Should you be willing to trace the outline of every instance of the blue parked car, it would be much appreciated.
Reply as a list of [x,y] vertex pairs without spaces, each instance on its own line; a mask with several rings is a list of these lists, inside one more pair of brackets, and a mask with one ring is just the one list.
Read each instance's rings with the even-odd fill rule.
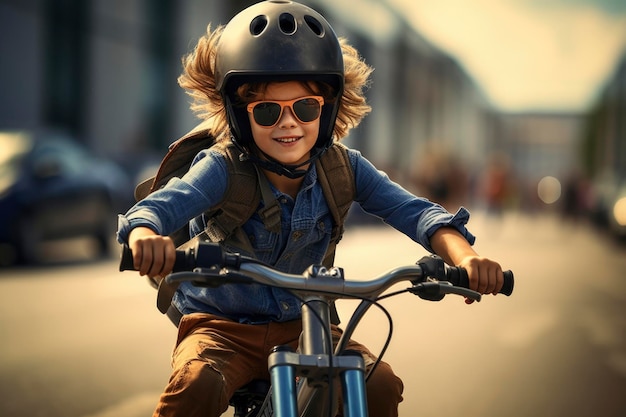
[[0,132],[0,267],[16,263],[31,264],[41,260],[40,251],[42,241],[81,236],[94,236],[100,254],[104,256],[110,254],[112,238],[116,227],[116,213],[125,211],[132,202],[132,185],[124,171],[114,163],[97,157],[76,142],[61,134],[26,132]]

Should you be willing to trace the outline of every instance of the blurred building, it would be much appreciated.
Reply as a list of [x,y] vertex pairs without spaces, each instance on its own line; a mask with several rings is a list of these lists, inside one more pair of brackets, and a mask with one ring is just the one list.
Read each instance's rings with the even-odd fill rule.
[[602,177],[611,178],[615,181],[626,181],[626,50],[625,50],[613,74],[609,79],[585,119],[585,135],[584,139],[585,167],[590,176],[596,178]]
[[[255,2],[242,0],[141,1],[137,0],[3,0],[0,4],[0,50],[3,60],[0,71],[0,128],[62,127],[100,153],[111,154],[142,152],[150,149],[162,154],[166,146],[199,122],[189,109],[189,98],[175,81],[182,70],[181,57],[191,50],[210,22],[213,26],[224,24],[237,12]],[[500,115],[486,99],[480,88],[456,60],[432,44],[410,25],[406,17],[383,2],[372,0],[344,2],[333,0],[301,0],[324,14],[339,35],[347,37],[374,69],[372,88],[367,92],[373,111],[346,141],[399,181],[425,190],[449,188],[446,183],[463,184],[464,172],[470,175],[484,165],[492,149],[510,155],[523,172],[537,173],[536,165],[551,166],[566,161],[556,155],[570,154],[573,139],[562,136],[573,134],[570,117],[545,118],[539,115],[525,117],[526,128],[516,127],[520,119]],[[531,151],[523,148],[528,145],[539,146]],[[559,134],[542,133],[543,128]]]
[[625,49],[613,74],[608,81],[584,120],[584,132],[582,150],[584,158],[583,166],[587,176],[593,181],[593,200],[591,210],[594,220],[598,225],[606,226],[619,237],[626,238],[626,51]]

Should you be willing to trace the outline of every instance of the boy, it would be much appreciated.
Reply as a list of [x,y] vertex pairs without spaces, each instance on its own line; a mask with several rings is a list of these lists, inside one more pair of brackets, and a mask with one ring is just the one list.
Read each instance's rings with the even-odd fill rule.
[[[275,199],[280,203],[281,219],[279,230],[268,230],[257,212],[241,228],[250,244],[243,248],[226,239],[222,245],[255,257],[285,272],[301,273],[311,264],[321,264],[330,243],[333,221],[321,187],[315,163],[370,111],[363,95],[371,70],[345,41],[338,39],[325,19],[316,12],[298,3],[265,1],[245,9],[224,26],[208,32],[184,60],[184,71],[178,82],[195,98],[191,108],[211,123],[219,144],[199,153],[189,171],[181,178],[176,178],[120,216],[119,241],[128,243],[133,252],[135,269],[152,278],[165,277],[173,268],[175,247],[168,235],[188,223],[191,235],[198,235],[208,226],[205,212],[223,199],[230,175],[226,155],[233,152],[243,164],[252,164],[260,171],[259,181],[268,181]],[[232,285],[208,289],[185,283],[179,287],[171,303],[182,316],[172,362],[173,373],[156,409],[154,416],[219,416],[226,410],[231,394],[252,379],[268,378],[267,356],[273,345],[287,344],[296,348],[300,331],[300,302],[287,291],[258,285]],[[441,255],[447,263],[467,268],[472,290],[496,294],[502,286],[502,270],[496,262],[478,256],[471,247],[474,237],[464,228],[469,216],[465,208],[452,215],[436,204],[409,193],[371,165],[357,150],[346,150],[355,180],[355,199],[365,211],[378,216],[431,251]],[[382,362],[366,384],[370,416],[397,416],[403,385],[387,363]],[[363,346],[352,340],[349,348],[361,351],[368,367],[376,358]],[[341,332],[338,326],[333,327],[334,336]]]

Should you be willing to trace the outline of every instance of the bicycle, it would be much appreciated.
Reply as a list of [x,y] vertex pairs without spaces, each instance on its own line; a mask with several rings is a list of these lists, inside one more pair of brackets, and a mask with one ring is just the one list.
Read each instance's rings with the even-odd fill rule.
[[[366,375],[363,358],[357,353],[345,351],[345,346],[362,318],[372,305],[376,305],[386,314],[391,324],[391,316],[378,302],[383,299],[408,292],[430,301],[440,301],[448,294],[456,294],[479,302],[482,295],[469,289],[469,282],[464,270],[446,265],[439,256],[425,256],[412,265],[401,266],[366,281],[346,280],[342,269],[338,267],[328,268],[314,264],[302,274],[289,274],[280,272],[252,258],[225,251],[217,243],[199,242],[183,251],[178,249],[174,272],[165,278],[170,283],[190,281],[195,285],[213,287],[230,283],[257,283],[289,289],[302,299],[302,329],[301,340],[297,353],[283,346],[275,346],[269,358],[270,381],[254,381],[238,391],[229,403],[235,408],[235,417],[306,417],[335,416],[337,408],[336,381],[340,384],[343,395],[344,417],[368,417],[365,390]],[[339,299],[361,299],[333,351],[330,326],[330,304]],[[504,271],[504,284],[500,293],[511,296],[514,286],[514,277],[512,271]],[[119,270],[133,270],[132,255],[129,248],[124,246]],[[384,294],[389,287],[404,281],[412,283],[409,288]],[[379,362],[390,341],[391,331],[378,357]],[[368,372],[373,372],[378,362]]]

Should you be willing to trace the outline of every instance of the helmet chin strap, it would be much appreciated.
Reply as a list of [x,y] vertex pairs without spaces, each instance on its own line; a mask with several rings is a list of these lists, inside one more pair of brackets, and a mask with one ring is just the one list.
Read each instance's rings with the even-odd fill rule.
[[[303,177],[308,171],[311,163],[317,159],[327,150],[329,146],[319,147],[315,147],[312,149],[311,156],[308,160],[296,165],[290,165],[281,163],[267,154],[253,144],[255,149],[263,155],[264,159],[259,157],[242,146],[235,137],[231,137],[232,142],[234,143],[238,150],[242,152],[239,158],[243,161],[248,160],[262,168],[291,179],[295,179]],[[310,165],[305,169],[298,169],[306,165]]]

